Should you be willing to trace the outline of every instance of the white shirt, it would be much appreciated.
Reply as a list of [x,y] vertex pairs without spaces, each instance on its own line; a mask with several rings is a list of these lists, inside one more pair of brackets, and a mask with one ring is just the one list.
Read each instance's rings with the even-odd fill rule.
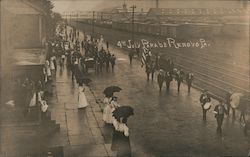
[[130,136],[129,135],[129,129],[126,124],[118,122],[116,119],[114,119],[113,124],[116,130],[120,132],[123,132],[126,137]]

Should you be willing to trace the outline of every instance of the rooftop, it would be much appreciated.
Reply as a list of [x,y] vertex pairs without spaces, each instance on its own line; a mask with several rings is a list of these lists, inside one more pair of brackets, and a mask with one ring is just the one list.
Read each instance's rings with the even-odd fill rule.
[[1,4],[3,7],[4,8],[9,12],[15,14],[28,14],[37,15],[45,13],[40,9],[39,9],[33,5],[29,2],[25,0],[10,0],[12,1],[7,0],[3,0],[1,3]]

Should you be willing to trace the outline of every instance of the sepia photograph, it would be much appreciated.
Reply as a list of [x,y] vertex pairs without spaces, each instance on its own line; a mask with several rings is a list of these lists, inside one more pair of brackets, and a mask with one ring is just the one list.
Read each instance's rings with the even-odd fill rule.
[[244,0],[0,0],[0,139],[0,157],[250,157],[250,50],[249,46],[250,0]]

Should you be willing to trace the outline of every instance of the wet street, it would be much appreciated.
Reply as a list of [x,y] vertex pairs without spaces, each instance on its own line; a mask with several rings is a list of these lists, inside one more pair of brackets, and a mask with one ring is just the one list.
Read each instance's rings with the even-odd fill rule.
[[102,103],[104,96],[102,92],[107,86],[116,85],[121,87],[122,91],[114,95],[118,97],[118,102],[122,105],[131,105],[134,109],[135,115],[129,118],[128,123],[130,130],[130,140],[132,147],[133,156],[246,156],[248,152],[248,144],[247,139],[243,134],[243,130],[236,119],[234,123],[231,117],[225,117],[223,128],[223,132],[221,136],[216,133],[217,124],[213,112],[214,106],[218,103],[214,99],[212,108],[208,111],[206,124],[202,120],[202,110],[199,103],[200,90],[191,89],[191,94],[188,94],[186,85],[182,83],[180,93],[177,92],[177,83],[172,81],[169,92],[166,92],[165,84],[161,93],[159,93],[158,85],[156,81],[156,73],[154,80],[147,81],[144,66],[142,69],[141,64],[138,60],[134,59],[132,65],[129,64],[128,55],[120,49],[111,47],[110,51],[115,54],[117,58],[114,73],[103,71],[102,73],[96,74],[93,70],[89,70],[88,78],[92,79],[93,83],[91,90],[85,93],[90,102],[90,106],[86,110],[82,111],[77,109],[77,84],[71,80],[71,73],[65,68],[57,71],[56,86],[57,100],[54,100],[54,104],[51,108],[54,119],[61,124],[61,132],[50,141],[51,145],[63,144],[65,154],[72,154],[83,156],[113,156],[115,152],[111,152],[110,147],[112,136],[112,128],[105,126],[102,120],[102,108],[104,107]]
[[[226,117],[224,122],[222,138],[216,134],[216,123],[213,112],[214,106],[209,110],[206,124],[203,123],[202,118],[202,111],[199,102],[200,91],[192,89],[190,96],[187,91],[187,86],[182,84],[180,93],[177,92],[177,82],[172,82],[170,92],[166,93],[164,87],[162,93],[159,93],[158,84],[154,81],[147,81],[145,70],[141,66],[139,62],[134,60],[132,66],[129,65],[128,57],[122,53],[117,49],[113,49],[110,53],[115,53],[118,59],[114,73],[103,73],[96,76],[94,73],[90,74],[90,78],[94,81],[95,87],[95,92],[98,98],[103,98],[102,92],[105,87],[111,85],[119,85],[122,89],[121,93],[116,93],[119,103],[123,105],[131,105],[135,110],[135,115],[129,119],[130,135],[133,146],[133,151],[135,152],[135,156],[142,156],[136,153],[145,152],[153,156],[216,156],[239,155],[245,155],[247,152],[247,143],[246,139],[243,135],[243,132],[238,123],[233,123],[231,117]],[[214,105],[219,102],[214,101]]]

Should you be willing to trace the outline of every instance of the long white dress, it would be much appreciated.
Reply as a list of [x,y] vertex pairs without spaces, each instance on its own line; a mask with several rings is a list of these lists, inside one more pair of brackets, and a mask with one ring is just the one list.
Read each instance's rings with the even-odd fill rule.
[[113,100],[111,102],[111,97],[110,99],[108,98],[106,99],[105,97],[104,102],[105,104],[106,102],[105,106],[106,105],[103,112],[103,119],[106,123],[111,124],[112,124],[114,120],[113,113],[112,113],[115,109],[115,108],[119,106],[117,102]]
[[55,66],[53,61],[53,57],[51,57],[50,60],[50,68],[51,70],[55,70]]
[[85,88],[81,86],[79,86],[78,101],[78,108],[84,108],[88,106],[89,104],[88,103],[84,92]]
[[45,65],[47,77],[50,77],[51,75],[50,63],[47,59],[46,61],[46,64]]
[[103,121],[107,123],[111,124],[111,122],[113,119],[111,121],[110,116],[111,112],[112,114],[111,109],[112,109],[110,104],[111,98],[109,98],[105,97],[103,103],[104,101],[105,108],[104,106],[103,115]]

